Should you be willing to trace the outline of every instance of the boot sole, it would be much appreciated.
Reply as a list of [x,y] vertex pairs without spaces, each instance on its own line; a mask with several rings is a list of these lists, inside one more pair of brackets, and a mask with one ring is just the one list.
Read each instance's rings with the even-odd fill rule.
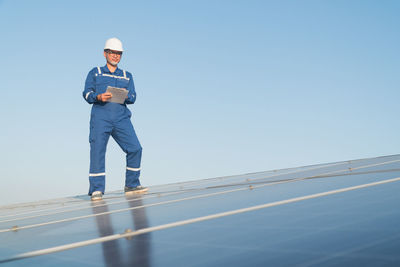
[[148,188],[146,188],[144,189],[134,190],[125,192],[125,194],[134,194],[139,193],[137,194],[142,193],[146,193],[148,190]]

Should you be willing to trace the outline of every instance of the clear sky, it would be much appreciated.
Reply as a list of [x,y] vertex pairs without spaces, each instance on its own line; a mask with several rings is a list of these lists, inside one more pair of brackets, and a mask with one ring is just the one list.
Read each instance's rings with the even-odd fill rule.
[[[126,50],[119,66],[133,73],[137,94],[136,104],[130,106],[134,126],[143,147],[142,172],[141,181],[144,186],[314,164],[400,153],[399,123],[400,105],[400,1],[336,0],[294,1],[216,0],[182,1],[0,1],[1,100],[0,178],[0,205],[86,194],[88,189],[89,147],[88,139],[90,106],[82,97],[85,78],[90,68],[106,64],[102,52],[106,38],[115,37],[121,39]],[[111,138],[106,159],[106,191],[121,190],[124,184],[125,155]]]

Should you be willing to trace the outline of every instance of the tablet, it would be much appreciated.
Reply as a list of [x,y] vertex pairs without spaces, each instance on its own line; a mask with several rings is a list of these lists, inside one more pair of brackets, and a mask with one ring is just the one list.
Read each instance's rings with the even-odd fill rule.
[[111,102],[115,103],[124,104],[125,102],[125,100],[128,94],[128,90],[127,90],[124,88],[120,88],[109,86],[108,86],[106,90],[106,92],[110,92],[112,95],[112,97],[106,102]]

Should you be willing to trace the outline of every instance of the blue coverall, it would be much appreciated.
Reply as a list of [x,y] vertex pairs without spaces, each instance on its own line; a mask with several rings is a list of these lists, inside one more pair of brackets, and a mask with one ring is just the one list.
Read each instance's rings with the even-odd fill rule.
[[[90,185],[88,194],[90,195],[95,191],[101,191],[104,195],[105,187],[105,158],[106,148],[110,134],[126,154],[126,175],[125,186],[130,187],[135,187],[141,185],[139,180],[142,149],[130,119],[131,113],[126,105],[135,103],[136,95],[132,74],[118,68],[112,73],[108,70],[107,64],[103,67],[94,67],[87,75],[83,96],[89,104],[93,104],[91,112],[89,141],[90,143],[90,166],[89,179]],[[105,93],[108,86],[128,89],[128,97],[123,104],[108,102],[101,102],[97,100],[97,95]]]

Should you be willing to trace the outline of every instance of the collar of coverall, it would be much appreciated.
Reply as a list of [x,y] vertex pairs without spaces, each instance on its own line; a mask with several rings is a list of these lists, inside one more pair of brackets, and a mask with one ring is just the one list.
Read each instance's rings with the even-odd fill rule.
[[118,74],[122,71],[118,68],[118,65],[115,71],[113,72],[110,71],[107,65],[107,64],[101,68],[104,73],[117,74]]

